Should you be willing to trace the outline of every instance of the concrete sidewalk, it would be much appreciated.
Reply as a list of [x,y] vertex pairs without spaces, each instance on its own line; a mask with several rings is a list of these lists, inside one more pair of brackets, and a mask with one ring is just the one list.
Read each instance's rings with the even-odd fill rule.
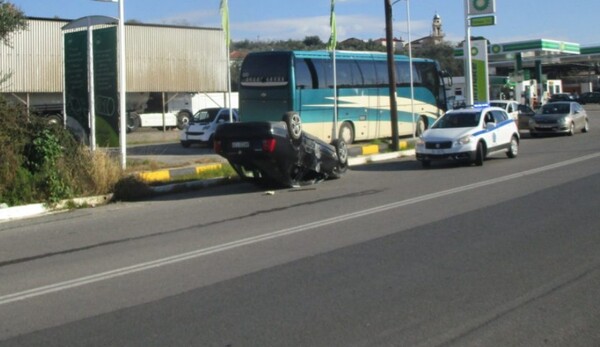
[[[112,195],[69,199],[51,207],[42,203],[11,207],[0,207],[0,223],[8,221],[33,217],[67,210],[73,206],[92,207],[110,202]],[[389,144],[357,146],[349,148],[349,158],[348,162],[350,167],[375,162],[410,156],[414,156],[414,150],[408,150],[408,141],[400,141],[400,152],[388,152]],[[181,168],[167,169],[152,171],[146,171],[138,173],[138,177],[147,183],[158,182],[168,182],[179,177],[196,175],[204,171],[219,169],[224,164],[220,163],[210,163]],[[156,194],[166,194],[183,191],[187,189],[196,189],[208,187],[219,184],[223,184],[223,179],[209,179],[189,182],[168,184],[152,187]]]

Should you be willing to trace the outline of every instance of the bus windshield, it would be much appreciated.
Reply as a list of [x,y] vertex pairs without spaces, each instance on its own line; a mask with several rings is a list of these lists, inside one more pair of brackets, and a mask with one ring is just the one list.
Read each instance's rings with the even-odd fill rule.
[[286,86],[289,82],[290,57],[289,54],[273,53],[274,54],[265,53],[261,54],[249,55],[244,61],[241,72],[240,81],[241,86],[246,87],[263,87]]

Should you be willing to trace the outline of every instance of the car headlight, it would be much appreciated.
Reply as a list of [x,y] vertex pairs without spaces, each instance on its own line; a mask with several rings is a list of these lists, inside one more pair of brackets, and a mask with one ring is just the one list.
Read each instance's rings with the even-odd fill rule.
[[467,135],[458,139],[456,142],[457,145],[465,145],[471,142],[472,135]]
[[566,124],[570,122],[570,121],[567,117],[563,117],[563,118],[558,119],[558,123],[561,124]]
[[209,130],[210,129],[210,125],[206,126],[205,126],[201,129],[203,130],[206,131],[204,130]]
[[425,140],[421,137],[419,137],[416,141],[416,145],[419,146],[423,146],[425,144]]

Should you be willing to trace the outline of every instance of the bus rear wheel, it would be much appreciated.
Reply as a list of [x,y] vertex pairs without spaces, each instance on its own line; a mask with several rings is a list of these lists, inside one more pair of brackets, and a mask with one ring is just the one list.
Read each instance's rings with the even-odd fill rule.
[[338,138],[343,140],[346,144],[352,144],[354,141],[355,137],[354,130],[351,124],[347,122],[345,122],[341,124]]
[[422,135],[423,133],[427,128],[427,123],[424,117],[419,117],[419,118],[416,124],[415,132],[415,136],[418,137]]

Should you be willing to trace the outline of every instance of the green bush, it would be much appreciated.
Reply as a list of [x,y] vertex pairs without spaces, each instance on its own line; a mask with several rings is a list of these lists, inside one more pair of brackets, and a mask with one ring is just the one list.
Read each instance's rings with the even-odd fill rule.
[[44,202],[53,203],[74,197],[110,193],[122,174],[117,160],[99,151],[93,153],[86,147],[77,142],[70,132],[59,125],[49,123],[46,119],[28,114],[24,108],[9,104],[0,96],[0,164],[0,203],[15,205]]

